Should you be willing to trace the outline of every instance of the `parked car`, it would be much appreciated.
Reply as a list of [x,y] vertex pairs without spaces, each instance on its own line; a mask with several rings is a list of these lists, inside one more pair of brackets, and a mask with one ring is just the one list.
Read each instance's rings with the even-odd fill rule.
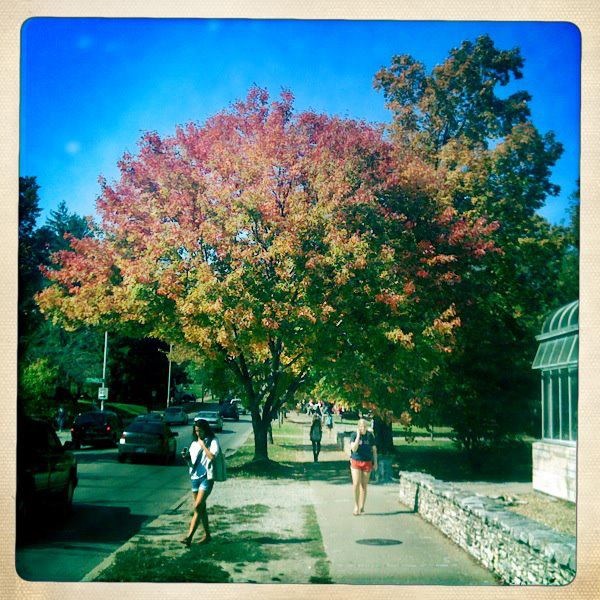
[[239,414],[238,407],[236,403],[232,401],[225,401],[220,407],[220,416],[224,419],[226,418],[236,420],[234,421],[239,421]]
[[234,398],[229,402],[236,405],[238,409],[238,413],[244,415],[248,414],[248,411],[239,398]]
[[148,419],[161,421],[165,419],[162,413],[156,412],[152,412],[139,416]]
[[182,407],[175,406],[171,406],[166,409],[164,415],[164,419],[167,424],[172,425],[184,425],[188,424],[188,415]]
[[71,431],[71,435],[73,447],[77,449],[84,445],[100,446],[101,445],[116,445],[123,429],[121,420],[115,412],[104,410],[105,411],[98,410],[81,413],[75,418]]
[[206,420],[209,424],[213,430],[220,432],[223,428],[223,420],[218,410],[213,410],[209,411],[207,410],[205,411],[201,411],[196,414],[194,421],[202,419]]
[[74,454],[67,449],[72,443],[67,441],[63,447],[51,423],[26,417],[20,417],[18,421],[17,434],[17,486],[16,501],[17,537],[21,538],[26,531],[36,513],[45,517],[45,513],[39,510],[40,505],[57,506],[64,515],[69,511],[72,505],[74,491],[78,483],[77,464]]
[[143,415],[134,419],[124,430],[119,441],[118,450],[118,462],[123,462],[129,457],[148,457],[161,459],[166,464],[175,460],[176,454],[176,439],[178,433],[171,430],[169,426],[162,420],[151,418],[147,415]]

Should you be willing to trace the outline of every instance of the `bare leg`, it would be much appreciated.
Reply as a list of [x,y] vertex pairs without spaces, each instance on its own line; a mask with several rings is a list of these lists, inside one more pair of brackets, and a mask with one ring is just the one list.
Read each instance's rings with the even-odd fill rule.
[[370,472],[364,472],[360,471],[360,502],[359,504],[360,512],[364,512],[364,507],[367,495],[367,488],[370,477]]
[[194,512],[191,520],[187,537],[182,540],[183,542],[185,539],[187,544],[191,543],[191,541],[201,518],[201,509],[205,503],[204,496],[204,490],[200,490],[199,492],[193,493],[194,501]]
[[204,535],[201,539],[199,543],[203,543],[207,542],[211,539],[209,528],[208,517],[206,505],[206,500],[204,500],[201,505],[199,510],[200,514],[200,517],[204,531]]
[[358,516],[359,512],[359,499],[361,484],[361,470],[351,468],[352,482],[353,486],[354,498],[354,509],[353,514]]

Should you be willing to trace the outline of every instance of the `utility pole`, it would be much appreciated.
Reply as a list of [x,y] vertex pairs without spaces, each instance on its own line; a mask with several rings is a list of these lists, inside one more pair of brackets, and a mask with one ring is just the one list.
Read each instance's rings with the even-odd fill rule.
[[[107,359],[108,337],[108,333],[109,332],[105,331],[104,353],[103,366],[102,383],[102,387],[106,389],[106,371]],[[101,405],[100,409],[104,411],[104,396],[102,396],[101,401]]]
[[171,356],[172,348],[172,344],[170,344],[169,354],[168,359],[169,362],[168,367],[168,372],[167,393],[166,404],[167,408],[168,408],[170,404],[170,400],[171,378],[171,371],[172,363]]

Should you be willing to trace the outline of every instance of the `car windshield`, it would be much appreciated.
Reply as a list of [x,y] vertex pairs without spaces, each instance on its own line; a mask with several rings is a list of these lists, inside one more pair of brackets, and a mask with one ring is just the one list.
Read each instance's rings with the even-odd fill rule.
[[163,424],[149,421],[141,421],[133,421],[127,429],[127,432],[136,433],[145,433],[149,434],[160,435],[164,433]]
[[101,423],[103,423],[106,417],[103,413],[85,413],[87,414],[82,414],[77,417],[76,420],[78,424]]
[[197,414],[197,418],[208,419],[213,419],[217,418],[217,412],[200,412]]

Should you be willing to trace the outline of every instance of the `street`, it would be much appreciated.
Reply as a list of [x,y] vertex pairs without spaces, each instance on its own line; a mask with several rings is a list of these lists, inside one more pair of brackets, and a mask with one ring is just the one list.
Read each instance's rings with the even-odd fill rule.
[[[100,449],[85,447],[75,452],[78,464],[79,483],[75,492],[72,512],[63,522],[57,523],[51,512],[35,539],[16,549],[16,571],[24,579],[34,581],[78,581],[107,556],[139,531],[143,524],[168,510],[189,488],[187,469],[179,455],[180,450],[191,443],[191,424],[186,426],[174,426],[172,431],[177,431],[178,458],[175,464],[167,466],[155,463],[118,463],[117,448]],[[250,416],[241,416],[239,422],[225,421],[223,432],[217,434],[224,450],[239,446],[251,429]]]

